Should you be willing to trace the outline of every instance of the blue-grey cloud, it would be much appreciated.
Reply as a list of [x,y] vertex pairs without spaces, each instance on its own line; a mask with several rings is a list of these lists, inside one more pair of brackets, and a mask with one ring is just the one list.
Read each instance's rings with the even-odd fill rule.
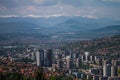
[[93,18],[99,18],[103,17],[101,18],[107,17],[111,18],[120,19],[120,0],[0,0],[0,16],[3,17],[8,16],[6,17],[11,16],[25,16],[38,17],[42,17],[59,16],[63,15],[66,16],[79,16]]

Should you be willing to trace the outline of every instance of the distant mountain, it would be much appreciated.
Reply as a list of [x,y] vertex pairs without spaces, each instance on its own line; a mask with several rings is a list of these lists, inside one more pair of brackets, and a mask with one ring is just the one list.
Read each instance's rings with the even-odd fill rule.
[[[0,22],[26,22],[38,25],[41,27],[52,27],[50,28],[60,27],[66,25],[73,25],[73,24],[79,26],[79,25],[87,29],[92,29],[99,28],[111,25],[116,25],[120,24],[120,20],[107,19],[105,18],[106,19],[100,18],[101,19],[88,18],[77,16],[71,16],[73,17],[65,16],[61,16],[57,17],[47,17],[49,18],[41,17],[36,18],[30,17],[12,17],[4,18],[0,18]],[[69,24],[70,22],[71,24]]]
[[49,27],[54,26],[65,21],[69,19],[69,17],[62,16],[60,17],[48,17],[50,18],[40,17],[36,18],[30,17],[12,17],[4,18],[0,18],[0,22],[26,22],[38,25],[44,27]]
[[60,33],[65,34],[72,33],[76,34],[79,33],[88,32],[90,30],[96,29],[103,28],[107,26],[116,25],[120,25],[120,21],[118,20],[104,19],[93,19],[89,18],[77,17],[71,17],[67,20],[65,20],[65,21],[58,24],[52,27],[51,26],[52,30],[51,32],[55,32],[55,34]]
[[113,26],[108,26],[103,28],[95,29],[91,30],[90,33],[92,33],[99,37],[100,35],[101,37],[108,36],[116,35],[120,34],[120,25],[111,25]]
[[[24,34],[30,34],[32,35],[33,36],[28,35],[26,36],[30,36],[31,37],[37,35],[38,33],[41,36],[46,36],[50,38],[51,39],[61,39],[66,40],[75,39],[89,39],[102,37],[109,36],[117,34],[120,34],[120,20],[104,19],[99,19],[85,18],[77,16],[70,17],[68,16],[60,16],[58,17],[54,17],[46,18],[42,17],[40,18],[22,17],[18,17],[4,18],[0,18],[0,34],[8,34],[10,33],[15,34],[19,34],[19,33],[23,35]],[[34,35],[31,34],[35,34],[35,35]]]
[[59,37],[62,39],[74,40],[79,39],[92,39],[105,37],[110,36],[116,35],[120,35],[120,25],[111,25],[113,26],[109,26],[97,29],[86,30],[82,31],[77,31],[73,33],[71,31],[71,35],[70,33],[66,34],[59,34]]
[[82,24],[78,21],[73,19],[69,19],[69,20],[63,22],[59,24],[55,25],[56,32],[60,32],[64,33],[69,32],[75,32],[87,30],[87,28],[83,25],[85,24]]
[[90,18],[76,17],[71,17],[71,18],[63,22],[56,25],[55,27],[69,27],[67,28],[72,27],[72,28],[81,27],[85,29],[90,29],[88,30],[92,29],[96,29],[108,26],[113,25],[120,25],[120,20],[104,19],[98,19]]
[[38,26],[34,24],[25,22],[0,22],[0,33],[35,33],[36,32],[35,28],[39,27]]
[[111,25],[113,26],[108,26],[103,28],[97,29],[92,30],[98,32],[98,31],[101,32],[120,32],[120,25]]
[[49,36],[45,35],[42,34],[42,30],[45,28],[42,27],[38,27],[40,26],[31,23],[23,22],[0,22],[0,40],[5,40],[20,39],[33,39],[31,38],[35,39],[34,38],[38,39],[42,38],[40,39],[49,38]]

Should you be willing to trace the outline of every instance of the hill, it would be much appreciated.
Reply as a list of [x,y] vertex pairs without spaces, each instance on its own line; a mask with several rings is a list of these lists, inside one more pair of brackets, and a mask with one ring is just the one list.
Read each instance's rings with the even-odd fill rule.
[[69,43],[64,46],[61,47],[64,49],[66,49],[71,50],[77,52],[84,53],[82,52],[88,51],[92,54],[104,55],[108,55],[109,56],[110,55],[114,57],[118,57],[115,55],[119,55],[120,56],[119,54],[120,50],[120,35],[116,35],[116,36],[101,38],[99,39],[87,40],[81,41],[77,41],[70,43]]

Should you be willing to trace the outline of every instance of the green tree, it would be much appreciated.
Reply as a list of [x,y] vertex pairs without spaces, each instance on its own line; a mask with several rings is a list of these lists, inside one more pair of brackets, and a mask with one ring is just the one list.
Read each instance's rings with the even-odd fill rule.
[[1,71],[0,74],[0,80],[7,80],[5,76]]
[[120,67],[118,70],[118,74],[120,77]]
[[43,68],[38,68],[35,72],[35,79],[38,80],[45,80],[45,78],[43,74]]
[[57,76],[53,76],[53,74],[50,78],[50,80],[57,80]]

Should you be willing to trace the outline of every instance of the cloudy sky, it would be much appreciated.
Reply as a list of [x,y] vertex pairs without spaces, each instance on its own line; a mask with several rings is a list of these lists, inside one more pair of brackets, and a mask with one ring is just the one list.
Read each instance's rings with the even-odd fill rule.
[[0,0],[0,17],[9,17],[13,16],[16,17],[14,16],[25,17],[43,17],[60,16],[78,16],[92,18],[109,18],[120,19],[120,0]]

